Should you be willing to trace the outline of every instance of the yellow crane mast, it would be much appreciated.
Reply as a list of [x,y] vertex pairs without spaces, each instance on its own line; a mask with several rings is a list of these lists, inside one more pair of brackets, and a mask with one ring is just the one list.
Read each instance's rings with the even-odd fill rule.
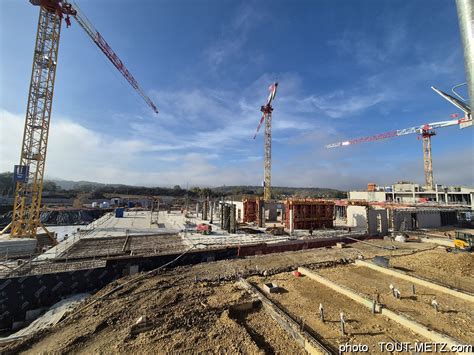
[[278,82],[274,82],[269,88],[269,95],[267,99],[267,103],[263,106],[261,106],[262,117],[261,118],[255,134],[254,140],[263,122],[265,122],[264,141],[264,197],[263,195],[264,201],[268,201],[272,199],[271,188],[271,154],[272,132],[271,126],[272,122],[272,113],[273,109],[272,105],[271,105],[275,97],[277,90]]
[[77,5],[73,5],[65,0],[29,0],[32,4],[40,7],[31,78],[29,90],[20,161],[19,165],[15,165],[14,170],[15,194],[11,227],[11,237],[35,237],[38,227],[42,226],[40,220],[41,201],[51,115],[57,64],[58,51],[62,21],[63,17],[68,27],[70,26],[70,16],[74,17],[80,25],[114,65],[152,109],[155,113],[159,113],[156,106],[142,90],[135,79],[123,64],[119,58],[103,38],[90,23],[85,16],[80,14]]

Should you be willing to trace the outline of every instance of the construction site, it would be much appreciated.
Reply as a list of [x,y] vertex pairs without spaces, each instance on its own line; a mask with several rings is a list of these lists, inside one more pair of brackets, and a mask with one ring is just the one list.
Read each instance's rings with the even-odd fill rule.
[[326,145],[329,152],[347,149],[352,145],[407,135],[418,135],[423,151],[424,184],[401,181],[385,187],[367,180],[367,188],[345,192],[346,198],[276,194],[272,185],[272,143],[272,119],[278,120],[278,107],[273,108],[285,81],[271,83],[262,106],[254,111],[259,120],[254,140],[262,127],[263,187],[261,194],[212,192],[190,195],[188,190],[180,196],[82,193],[68,200],[43,196],[47,168],[46,157],[61,28],[62,24],[79,26],[131,86],[156,116],[162,113],[114,51],[72,0],[29,0],[39,11],[39,16],[20,158],[13,170],[14,195],[0,197],[0,259],[0,354],[33,353],[167,353],[269,354],[440,353],[474,353],[474,187],[438,185],[432,162],[431,138],[445,127],[457,126],[472,137],[472,110],[474,103],[474,1],[457,0],[451,5],[456,7],[465,61],[468,99],[463,99],[454,86],[452,95],[433,87],[434,94],[460,112],[447,121],[435,122]]

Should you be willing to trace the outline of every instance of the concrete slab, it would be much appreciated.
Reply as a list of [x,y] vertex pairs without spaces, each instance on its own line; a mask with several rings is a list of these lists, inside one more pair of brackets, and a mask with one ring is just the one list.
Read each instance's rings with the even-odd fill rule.
[[[35,261],[45,260],[68,256],[73,249],[77,252],[81,245],[92,245],[96,243],[98,247],[110,249],[110,253],[104,255],[117,255],[122,253],[124,248],[131,252],[134,247],[122,242],[119,252],[112,252],[119,241],[113,241],[114,238],[130,238],[132,242],[136,239],[148,236],[164,236],[161,244],[157,246],[157,252],[162,252],[166,249],[173,250],[179,247],[193,247],[197,249],[204,249],[243,245],[272,244],[298,239],[312,239],[338,237],[345,235],[353,235],[347,231],[330,229],[313,231],[313,235],[309,236],[307,231],[296,231],[293,236],[285,235],[275,235],[264,233],[264,229],[259,229],[262,233],[253,234],[244,232],[230,233],[221,229],[218,223],[210,223],[191,213],[184,214],[179,211],[162,211],[153,214],[149,211],[126,211],[123,218],[118,218],[112,213],[106,214],[89,225],[81,227],[67,238],[54,247],[37,257]],[[196,232],[196,226],[201,223],[211,224],[213,232],[207,236]],[[165,234],[179,236],[179,240],[166,239]],[[104,238],[104,243],[99,242]]]
[[22,256],[28,256],[32,255],[36,253],[36,247],[37,243],[36,239],[26,238],[7,238],[7,236],[0,236],[0,256],[3,258]]

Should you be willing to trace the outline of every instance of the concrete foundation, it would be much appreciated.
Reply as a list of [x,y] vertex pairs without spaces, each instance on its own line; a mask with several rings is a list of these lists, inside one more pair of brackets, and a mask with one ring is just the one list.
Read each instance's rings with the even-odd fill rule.
[[310,354],[328,354],[334,353],[301,327],[299,323],[297,322],[288,314],[282,309],[275,304],[256,288],[245,280],[241,279],[239,282],[240,286],[245,289],[252,295],[261,301],[264,308],[277,323],[301,346]]
[[[380,313],[390,319],[400,324],[434,342],[442,343],[446,343],[449,348],[453,346],[461,346],[461,343],[454,339],[444,334],[435,331],[413,320],[409,319],[386,308],[381,307],[378,303],[375,307],[376,313]],[[346,288],[336,284],[333,282],[305,268],[299,267],[298,271],[314,280],[319,282],[350,298],[355,301],[371,309],[373,305],[372,301],[365,298]]]
[[440,285],[415,277],[406,274],[392,269],[386,268],[376,265],[373,263],[361,260],[356,260],[354,264],[370,268],[379,272],[400,278],[419,285],[430,288],[434,290],[442,292],[474,303],[474,296],[463,292],[457,291],[447,287]]

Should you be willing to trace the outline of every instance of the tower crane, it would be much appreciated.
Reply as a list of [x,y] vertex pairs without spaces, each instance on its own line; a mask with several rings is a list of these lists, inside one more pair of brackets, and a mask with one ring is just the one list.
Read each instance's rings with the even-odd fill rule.
[[[325,146],[327,148],[335,148],[347,146],[360,143],[385,139],[412,134],[417,134],[421,136],[423,144],[424,172],[425,178],[425,187],[432,190],[434,189],[433,171],[432,164],[431,139],[432,136],[436,135],[435,129],[447,127],[455,125],[459,125],[461,129],[471,126],[473,125],[470,107],[466,104],[455,98],[433,87],[432,89],[465,113],[465,116],[461,118],[451,120],[429,123],[421,125],[398,130],[391,131],[375,135],[330,144]],[[453,118],[458,116],[456,113]]]
[[271,135],[272,113],[273,109],[272,105],[271,105],[275,97],[278,85],[278,82],[274,82],[269,88],[269,95],[267,101],[265,105],[261,107],[262,116],[258,125],[253,139],[255,139],[264,121],[265,122],[264,141],[264,201],[267,201],[271,199]]
[[11,227],[11,237],[36,237],[38,227],[42,227],[47,231],[40,223],[40,212],[44,173],[51,114],[59,44],[62,20],[64,19],[68,28],[71,24],[70,17],[73,17],[111,62],[121,73],[134,89],[145,101],[154,113],[158,113],[158,109],[149,97],[143,91],[136,80],[117,55],[96,29],[92,25],[85,15],[81,13],[77,5],[67,0],[29,0],[32,5],[39,6],[39,16],[36,39],[33,57],[33,62],[24,129],[20,160],[19,165],[15,165],[14,172],[15,194]]

